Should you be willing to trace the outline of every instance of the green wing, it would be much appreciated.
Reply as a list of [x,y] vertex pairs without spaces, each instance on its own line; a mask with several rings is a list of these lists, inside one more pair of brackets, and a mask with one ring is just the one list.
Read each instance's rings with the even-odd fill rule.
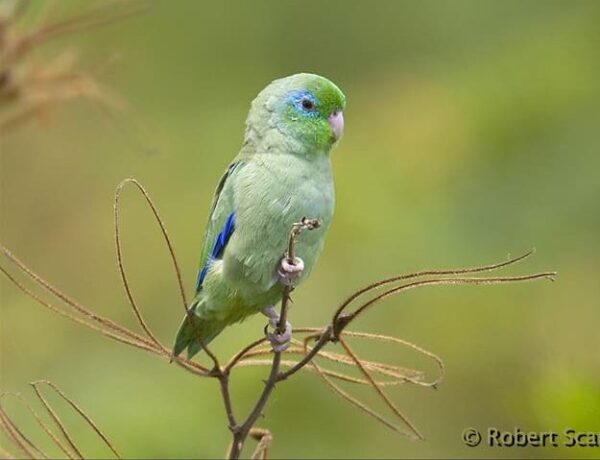
[[216,188],[204,239],[199,265],[199,270],[196,287],[196,293],[201,289],[201,282],[208,263],[216,241],[234,210],[232,183],[236,174],[241,168],[244,162],[240,160],[232,162],[221,178]]
[[189,308],[194,312],[193,316],[185,315],[176,337],[173,349],[173,355],[177,357],[186,347],[188,351],[188,357],[190,358],[200,351],[203,343],[207,345],[213,338],[221,332],[225,324],[201,317],[200,312],[196,311],[201,299],[201,282],[205,273],[216,242],[234,211],[233,194],[233,183],[235,175],[239,172],[245,162],[241,160],[236,160],[229,167],[218,183],[215,193],[205,234],[200,261],[200,268],[197,281],[195,298]]

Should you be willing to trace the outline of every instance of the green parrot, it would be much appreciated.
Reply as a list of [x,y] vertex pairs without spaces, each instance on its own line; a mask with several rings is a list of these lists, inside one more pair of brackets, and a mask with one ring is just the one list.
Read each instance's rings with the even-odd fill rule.
[[[334,209],[334,187],[329,153],[343,135],[345,96],[336,85],[324,77],[307,73],[301,73],[273,81],[253,100],[247,119],[243,145],[239,154],[229,166],[217,186],[203,244],[195,295],[176,337],[172,355],[177,356],[186,348],[190,358],[208,344],[226,327],[258,312],[265,314],[273,327],[280,320],[274,306],[281,298],[285,284],[298,284],[308,277],[323,247]],[[321,224],[317,229],[299,234],[296,245],[297,259],[292,265],[283,258],[292,226],[304,217],[320,219]],[[288,323],[283,334],[268,334],[275,350],[285,350],[291,337],[291,327]]]

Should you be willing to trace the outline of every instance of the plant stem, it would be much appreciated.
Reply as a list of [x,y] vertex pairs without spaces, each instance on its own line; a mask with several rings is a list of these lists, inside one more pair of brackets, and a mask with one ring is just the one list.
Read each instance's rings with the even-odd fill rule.
[[[271,394],[280,378],[280,368],[282,352],[273,350],[273,359],[270,372],[262,392],[254,407],[246,419],[240,427],[234,424],[231,428],[233,435],[233,441],[229,456],[230,459],[238,459],[240,456],[249,433],[258,419],[262,414]],[[312,230],[319,227],[320,223],[318,219],[309,219],[303,218],[300,222],[294,225],[290,233],[287,252],[285,256],[291,264],[295,262],[295,249],[296,237],[304,230]],[[287,315],[290,299],[290,294],[293,289],[291,285],[285,285],[283,290],[280,313],[280,319],[277,325],[277,332],[281,333],[285,330]],[[230,422],[235,419],[233,417],[229,418],[231,409],[231,403],[229,399],[229,393],[227,383],[221,376],[221,381],[223,397],[226,402],[226,408]],[[323,341],[321,347],[325,345],[326,341]],[[303,365],[307,363],[307,359]]]

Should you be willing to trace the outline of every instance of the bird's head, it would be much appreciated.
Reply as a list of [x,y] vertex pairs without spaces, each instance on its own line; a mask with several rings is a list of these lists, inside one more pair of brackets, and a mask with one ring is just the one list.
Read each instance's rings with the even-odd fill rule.
[[345,107],[345,96],[337,86],[326,78],[313,74],[301,73],[273,81],[253,101],[247,122],[246,140],[258,145],[250,138],[255,137],[254,141],[260,141],[261,147],[268,150],[283,142],[294,151],[305,153],[329,152],[332,147],[342,137],[344,126],[343,111]]

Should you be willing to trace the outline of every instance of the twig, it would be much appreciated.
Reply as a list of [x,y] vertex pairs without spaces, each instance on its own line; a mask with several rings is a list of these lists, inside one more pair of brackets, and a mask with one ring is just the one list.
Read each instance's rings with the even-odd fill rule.
[[253,349],[265,342],[267,338],[263,337],[251,343],[245,347],[233,356],[229,362],[225,365],[224,370],[225,372],[229,372],[237,363]]
[[[244,347],[222,367],[218,359],[206,346],[201,345],[214,365],[211,370],[190,359],[172,356],[170,350],[161,343],[148,326],[134,298],[125,272],[119,225],[119,201],[122,188],[132,182],[145,198],[161,231],[172,260],[184,309],[193,318],[193,313],[188,309],[181,274],[170,238],[156,207],[144,187],[133,177],[121,182],[116,189],[114,207],[117,263],[129,305],[145,335],[141,335],[97,314],[64,294],[35,273],[8,250],[1,246],[4,255],[37,284],[87,318],[83,319],[48,303],[13,277],[4,267],[0,269],[19,289],[51,311],[121,342],[171,360],[184,369],[198,376],[218,379],[227,418],[233,439],[228,455],[231,458],[239,458],[249,435],[259,439],[259,444],[252,458],[266,458],[268,445],[272,439],[270,433],[256,431],[254,426],[261,415],[277,383],[286,379],[303,369],[315,371],[335,393],[393,430],[408,436],[421,435],[384,392],[385,386],[409,383],[435,388],[443,377],[444,367],[439,357],[417,346],[394,337],[346,331],[347,327],[369,308],[386,298],[403,291],[423,286],[464,284],[477,285],[528,281],[545,278],[553,280],[556,273],[546,272],[520,276],[492,277],[469,277],[464,275],[495,270],[518,262],[529,256],[531,252],[504,262],[480,267],[446,270],[428,270],[389,278],[370,284],[351,295],[340,305],[328,326],[320,328],[297,328],[294,332],[306,334],[302,343],[292,338],[292,347],[286,352],[302,356],[295,360],[283,359],[283,353],[262,347],[266,339],[262,337]],[[434,360],[438,366],[440,373],[432,382],[426,381],[422,372],[376,361],[362,360],[349,346],[344,337],[381,341],[406,346]],[[268,365],[270,369],[265,385],[254,406],[240,425],[237,420],[230,391],[230,376],[234,368],[248,365]],[[410,430],[397,426],[335,384],[333,380],[371,386],[387,406]],[[43,453],[35,452],[0,406],[0,425],[16,447],[27,456]],[[319,226],[319,220],[304,218],[291,229],[285,256],[290,264],[294,264],[296,237],[304,230],[311,230]],[[71,449],[64,446],[64,452],[69,456],[82,456],[65,428],[37,388],[41,382],[33,382],[34,390],[61,431]],[[293,286],[283,286],[280,319],[276,327],[277,334],[284,332]],[[357,369],[364,379],[324,368],[314,361],[319,357],[327,361]],[[108,440],[83,413],[54,386],[48,383],[60,395],[89,423],[117,457],[117,453]],[[350,306],[362,296],[384,286],[388,286],[387,290],[365,300],[351,310]],[[345,354],[323,351],[326,344],[341,341]],[[417,280],[390,287],[392,283],[407,281],[413,279]],[[271,359],[253,359],[262,356],[271,356]]]
[[429,285],[483,285],[509,283],[532,281],[538,279],[546,279],[554,281],[557,272],[544,272],[529,275],[506,277],[481,278],[477,277],[465,278],[449,278],[427,279],[405,284],[394,288],[387,291],[366,302],[353,312],[344,316],[340,315],[337,316],[338,321],[342,320],[343,324],[341,328],[336,329],[334,324],[334,332],[338,338],[340,331],[350,323],[354,319],[361,314],[368,308],[374,304],[401,291]]
[[131,291],[131,290],[123,263],[122,250],[120,239],[119,220],[120,210],[119,203],[121,191],[126,184],[130,182],[134,183],[141,190],[145,197],[148,197],[144,189],[140,186],[138,182],[133,179],[126,179],[118,185],[115,193],[114,204],[114,229],[116,253],[118,268],[127,297],[139,324],[145,333],[158,347],[163,347],[151,331],[143,318]]
[[408,426],[412,433],[419,439],[425,439],[422,435],[412,423],[395,405],[367,370],[360,360],[352,350],[343,338],[340,337],[340,342],[350,357],[353,359],[357,366],[370,383],[371,385],[394,414],[402,420],[404,424]]
[[0,408],[0,426],[8,438],[12,440],[15,446],[21,450],[27,458],[48,458],[48,456],[40,449],[21,431],[4,410],[3,408]]
[[[241,426],[232,427],[233,441],[229,454],[229,458],[237,460],[240,456],[247,436],[261,414],[268,400],[278,381],[279,372],[282,352],[274,349],[272,363],[270,373],[266,381],[262,392],[254,407],[246,419]],[[290,233],[287,252],[285,256],[292,265],[295,261],[295,246],[297,236],[304,230],[312,230],[318,228],[320,224],[319,220],[303,218],[300,222],[294,225]],[[285,329],[287,315],[290,298],[290,294],[293,288],[291,285],[285,285],[283,290],[280,313],[280,318],[277,328],[277,333],[283,333]]]
[[[46,410],[66,441],[67,445],[60,439],[40,416],[28,401],[19,393],[13,393],[7,392],[0,394],[0,428],[12,442],[14,446],[23,452],[27,458],[36,458],[48,459],[56,456],[50,457],[30,440],[17,426],[7,414],[2,404],[6,397],[13,397],[26,407],[37,423],[54,444],[61,450],[66,459],[84,458],[56,412],[44,397],[38,387],[40,385],[47,385],[64,401],[93,429],[96,434],[112,452],[117,459],[121,458],[112,444],[96,424],[80,407],[52,382],[48,381],[37,381],[30,384],[35,392],[37,398]],[[16,458],[14,455],[8,458]]]
[[117,206],[118,197],[123,187],[129,183],[134,184],[142,194],[150,208],[160,229],[169,252],[173,267],[175,271],[179,290],[183,306],[186,311],[188,303],[186,298],[185,289],[183,284],[181,272],[175,253],[174,248],[169,236],[165,225],[153,201],[144,187],[137,179],[132,177],[124,180],[118,185],[115,200],[115,206]]
[[12,59],[17,59],[23,57],[23,55],[41,43],[62,35],[76,33],[82,31],[88,31],[89,29],[113,23],[116,20],[122,19],[142,12],[141,3],[136,4],[132,3],[128,5],[129,10],[124,10],[116,13],[115,7],[119,6],[116,2],[109,2],[111,9],[107,8],[108,4],[104,5],[100,8],[93,8],[83,13],[55,23],[46,25],[31,33],[22,37],[8,56]]
[[328,342],[332,340],[333,337],[332,334],[333,329],[330,325],[324,332],[319,335],[308,336],[307,339],[314,338],[312,337],[318,338],[317,342],[313,348],[307,353],[305,355],[303,359],[298,362],[298,363],[288,370],[277,375],[277,381],[281,381],[286,379],[300,370],[310,362]]
[[38,398],[41,402],[49,415],[57,426],[70,447],[75,454],[76,458],[82,459],[84,458],[81,452],[68,432],[65,426],[56,413],[49,404],[41,393],[34,382],[32,386]]
[[[130,331],[126,328],[105,317],[100,316],[92,310],[84,306],[59,290],[32,270],[26,265],[7,248],[0,243],[0,247],[3,254],[23,272],[40,286],[70,306],[76,311],[101,325],[137,340],[149,343],[151,343],[141,336]],[[2,270],[6,276],[10,278],[13,283],[18,284],[3,268]]]
[[231,398],[229,387],[229,374],[224,374],[219,377],[219,381],[221,388],[222,396],[224,403],[229,426],[230,430],[236,430],[238,425],[236,419]]
[[40,118],[48,113],[53,106],[76,97],[85,97],[94,104],[103,103],[103,106],[123,109],[125,104],[117,96],[97,82],[93,76],[73,68],[72,54],[66,49],[54,59],[28,59],[34,52],[53,39],[70,34],[80,34],[94,28],[98,28],[140,13],[145,9],[142,2],[133,2],[109,1],[99,7],[85,9],[82,13],[72,15],[60,21],[50,22],[45,20],[19,24],[19,20],[32,2],[27,0],[8,0],[9,7],[0,19],[0,109],[0,134],[8,133],[36,116]]
[[[443,380],[445,369],[443,362],[440,357],[414,344],[398,338],[394,337],[375,334],[363,333],[359,332],[345,331],[343,334],[351,337],[372,339],[395,343],[411,348],[424,355],[434,360],[440,372],[439,376],[433,382],[424,382],[415,380],[408,377],[402,377],[406,380],[413,384],[436,388],[438,384]],[[363,365],[366,363],[362,360]]]
[[20,451],[24,454],[25,458],[35,458],[34,453],[26,446],[18,435],[17,428],[15,424],[0,410],[0,426],[2,430],[6,435]]
[[[14,454],[8,451],[1,446],[0,447],[0,457],[1,457],[8,460],[9,459],[14,459],[18,457]],[[0,421],[0,425],[1,427],[1,423]]]
[[46,434],[54,443],[67,457],[71,458],[72,456],[68,449],[46,424],[25,398],[21,394],[17,393],[7,393],[0,394],[0,398],[4,398],[7,396],[13,396],[23,403],[27,408],[38,424]]
[[402,429],[387,420],[382,416],[349,394],[331,380],[313,360],[309,363],[316,371],[326,384],[328,387],[345,400],[381,423],[394,431],[402,434],[406,434]]
[[79,414],[88,424],[95,432],[98,436],[106,445],[110,449],[117,459],[121,459],[121,457],[107,437],[90,417],[71,399],[61,390],[57,386],[51,382],[46,380],[33,382],[30,384],[35,388],[37,385],[44,384],[49,386]]
[[266,460],[268,457],[268,451],[272,443],[273,439],[271,432],[269,430],[260,428],[251,428],[249,435],[253,438],[259,442],[254,452],[251,457],[251,460]]
[[[120,335],[111,331],[98,326],[90,322],[85,321],[58,308],[42,299],[15,279],[6,269],[0,266],[0,271],[18,288],[28,296],[43,306],[54,312],[61,316],[65,317],[74,322],[85,326],[91,329],[99,332],[108,337],[131,346],[156,353],[158,352],[153,344],[138,336],[132,339],[125,335]],[[99,317],[91,317],[101,324],[106,326],[106,323],[102,321]]]
[[455,275],[492,271],[512,265],[516,264],[532,255],[535,251],[533,249],[515,258],[510,258],[504,262],[480,266],[464,268],[440,270],[424,270],[412,273],[395,276],[378,281],[358,290],[345,300],[336,311],[334,315],[335,322],[349,304],[360,296],[372,290],[391,283],[426,276]]

